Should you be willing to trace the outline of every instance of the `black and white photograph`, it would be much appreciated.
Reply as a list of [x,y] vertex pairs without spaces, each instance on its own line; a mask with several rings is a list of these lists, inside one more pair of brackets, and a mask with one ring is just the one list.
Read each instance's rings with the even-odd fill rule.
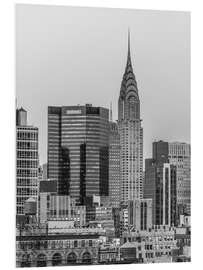
[[190,39],[190,11],[179,11],[61,6],[43,5],[15,4],[15,65],[16,80],[15,111],[16,115],[15,138],[16,155],[15,212],[16,267],[80,266],[85,265],[137,264],[191,262],[191,156]]

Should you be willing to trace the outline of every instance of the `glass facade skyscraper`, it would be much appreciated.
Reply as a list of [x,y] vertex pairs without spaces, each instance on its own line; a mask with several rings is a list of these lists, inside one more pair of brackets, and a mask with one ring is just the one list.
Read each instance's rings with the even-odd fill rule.
[[108,195],[109,142],[109,113],[108,109],[97,107],[96,108],[89,104],[83,106],[48,107],[48,178],[57,180],[58,185],[57,189],[57,193],[61,195],[69,195],[74,198],[75,198],[77,203],[82,204],[84,203],[84,198],[95,195]]

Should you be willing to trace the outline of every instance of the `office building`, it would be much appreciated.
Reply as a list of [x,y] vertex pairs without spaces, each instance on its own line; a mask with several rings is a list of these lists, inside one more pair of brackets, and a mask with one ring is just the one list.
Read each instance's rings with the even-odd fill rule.
[[150,228],[152,228],[152,199],[134,199],[133,201],[129,201],[128,204],[128,225],[133,227],[134,229],[141,230],[147,230]]
[[58,186],[58,194],[63,195],[69,195],[75,199],[77,204],[84,204],[84,199],[86,196],[101,195],[108,195],[109,153],[109,122],[108,109],[97,107],[96,108],[89,104],[83,106],[48,107],[48,176],[46,177],[57,180]]
[[127,62],[121,85],[120,94],[118,102],[118,125],[120,140],[120,189],[121,193],[120,196],[121,203],[127,207],[128,201],[129,200],[137,199],[142,198],[143,194],[143,130],[141,125],[140,110],[140,101],[138,91],[137,83],[133,71],[131,59],[130,46],[130,36],[128,33],[128,49]]
[[115,122],[110,121],[109,141],[109,197],[111,198],[112,206],[112,207],[117,208],[120,206],[120,143],[117,123]]
[[165,142],[160,140],[160,141],[156,142],[158,141],[153,142],[152,147],[152,156],[153,160],[157,163],[155,164],[161,164],[170,162],[169,161],[169,156],[168,158],[169,151],[169,147],[168,142]]
[[176,167],[167,163],[163,163],[157,164],[151,160],[151,166],[149,166],[149,159],[148,161],[148,166],[146,166],[145,174],[144,191],[144,198],[148,199],[152,199],[152,221],[153,225],[167,225],[171,226],[176,225],[177,221],[177,203],[176,180]]
[[41,180],[39,184],[39,196],[38,200],[39,218],[39,223],[43,224],[47,222],[48,221],[50,202],[50,198],[52,194],[56,195],[57,193],[57,181],[52,180],[44,181]]
[[[190,144],[178,142],[170,142],[158,141],[153,143],[153,155],[152,159],[156,164],[165,163],[169,163],[176,166],[177,182],[176,180],[177,199],[178,215],[187,214],[185,215],[190,215],[190,207],[191,183],[190,178],[191,180],[190,171]],[[146,168],[150,162],[149,158],[145,163]]]
[[191,168],[190,161],[191,157],[190,152],[190,144],[177,142],[173,142],[175,143],[169,143],[169,160],[170,164],[172,164],[176,166],[177,170],[177,204],[179,205],[179,209],[180,211],[182,205],[183,212],[182,214],[186,213],[190,215],[191,192],[191,171],[190,173]]
[[27,199],[32,198],[37,202],[38,196],[38,167],[39,163],[38,156],[38,128],[33,126],[29,126],[27,123],[27,112],[22,108],[16,110],[16,208],[17,222],[18,224],[24,215],[24,204]]
[[74,226],[82,226],[86,224],[86,210],[85,206],[77,206],[74,199],[69,196],[65,195],[58,195],[57,192],[57,181],[52,180],[50,181],[41,181],[40,184],[39,211],[40,213],[39,218],[40,216],[40,223],[47,223],[47,221],[54,221],[58,222],[63,221],[73,221]]

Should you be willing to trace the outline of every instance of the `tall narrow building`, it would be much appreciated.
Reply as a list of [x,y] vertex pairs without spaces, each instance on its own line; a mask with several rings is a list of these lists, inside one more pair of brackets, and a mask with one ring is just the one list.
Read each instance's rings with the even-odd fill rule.
[[118,123],[120,139],[120,200],[122,204],[127,206],[129,200],[139,199],[143,197],[143,130],[141,125],[140,112],[140,100],[139,98],[137,84],[133,70],[131,59],[130,46],[130,33],[128,33],[128,49],[127,62],[121,85],[120,94],[118,104]]
[[117,208],[119,208],[120,204],[120,192],[119,194],[120,188],[120,143],[118,130],[118,126],[116,122],[110,121],[109,126],[110,124],[109,139],[109,196],[111,200],[112,206],[112,207]]
[[94,195],[107,196],[108,192],[109,154],[109,116],[108,109],[97,107],[96,108],[89,104],[82,106],[48,107],[48,174],[48,178],[57,181],[57,193],[60,195],[69,195],[75,199],[78,204],[84,204],[84,197],[89,197]]
[[190,216],[191,190],[191,186],[190,165],[190,144],[186,143],[176,142],[172,142],[170,143],[169,144],[169,160],[170,164],[172,164],[176,166],[177,170],[177,203],[180,209],[183,208],[182,212],[189,214]]
[[24,215],[24,204],[29,198],[33,198],[37,203],[38,195],[38,167],[39,163],[38,156],[38,129],[39,128],[27,125],[27,112],[22,108],[16,110],[16,171],[16,212],[17,218],[16,220],[19,224]]
[[177,224],[177,213],[176,178],[176,167],[168,163],[159,163],[155,160],[151,159],[151,165],[148,159],[145,171],[144,194],[144,199],[152,199],[152,221],[153,225],[166,225],[173,226]]
[[[170,142],[158,141],[153,143],[153,161],[156,161],[156,163],[169,163],[172,165],[176,166],[177,176],[176,186],[177,194],[177,200],[178,212],[181,214],[190,214],[190,144],[181,142]],[[147,167],[147,160],[146,162],[145,170]]]

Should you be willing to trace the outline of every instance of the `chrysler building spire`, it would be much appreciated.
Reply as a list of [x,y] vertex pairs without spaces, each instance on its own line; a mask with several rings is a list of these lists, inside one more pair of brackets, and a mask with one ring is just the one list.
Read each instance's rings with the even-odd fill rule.
[[143,197],[143,156],[143,130],[141,125],[140,112],[140,102],[138,92],[137,84],[133,70],[131,58],[130,43],[130,32],[128,29],[128,46],[127,61],[125,71],[122,79],[119,98],[118,103],[118,125],[120,140],[120,200],[121,204],[126,206],[129,200],[139,199]]
[[126,66],[121,85],[119,101],[119,110],[118,120],[127,119],[135,120],[135,119],[139,120],[140,118],[140,104],[137,85],[136,79],[134,74],[131,60],[130,41],[130,32],[128,29],[128,48],[127,61]]
[[128,27],[128,54],[127,61],[127,65],[130,64],[131,64],[131,60],[130,47],[130,30]]

